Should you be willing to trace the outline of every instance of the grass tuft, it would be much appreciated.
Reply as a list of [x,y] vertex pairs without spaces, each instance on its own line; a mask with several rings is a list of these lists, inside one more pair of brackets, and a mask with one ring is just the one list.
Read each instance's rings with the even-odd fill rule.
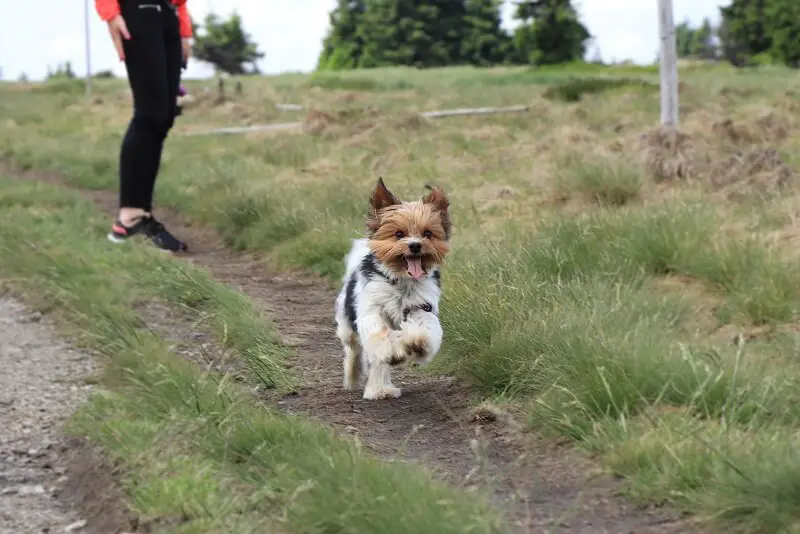
[[564,164],[564,168],[556,176],[555,181],[556,193],[561,198],[570,198],[577,195],[582,196],[592,202],[608,206],[621,206],[629,203],[637,199],[646,184],[646,178],[641,170],[633,166],[618,161],[587,157],[572,164]]

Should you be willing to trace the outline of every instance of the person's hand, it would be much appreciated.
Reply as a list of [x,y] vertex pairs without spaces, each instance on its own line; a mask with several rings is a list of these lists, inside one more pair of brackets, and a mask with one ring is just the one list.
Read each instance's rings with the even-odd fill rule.
[[108,21],[109,32],[119,58],[121,62],[125,59],[125,55],[123,45],[123,39],[128,40],[131,38],[125,22],[121,15],[117,15],[117,16]]
[[189,38],[182,38],[182,47],[183,59],[184,63],[187,63],[191,55],[191,44]]

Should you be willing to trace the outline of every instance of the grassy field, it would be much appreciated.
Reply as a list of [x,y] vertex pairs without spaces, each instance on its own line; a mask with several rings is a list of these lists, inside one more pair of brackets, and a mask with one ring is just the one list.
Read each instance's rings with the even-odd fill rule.
[[[725,67],[686,68],[681,72],[681,134],[659,132],[657,77],[651,68],[575,67],[542,71],[455,69],[417,72],[398,69],[377,72],[242,79],[244,95],[219,102],[202,92],[204,82],[188,81],[189,91],[199,95],[171,134],[157,199],[218,230],[232,248],[262,251],[279,267],[311,270],[338,280],[347,243],[361,231],[368,193],[379,174],[401,197],[421,196],[425,182],[443,186],[451,197],[455,227],[454,249],[446,271],[443,310],[446,341],[435,371],[455,372],[485,397],[508,406],[534,430],[572,438],[626,480],[629,494],[646,503],[669,503],[737,532],[800,532],[800,360],[797,352],[800,269],[796,252],[799,205],[794,175],[800,163],[800,74],[778,69],[739,72]],[[80,84],[3,85],[0,101],[2,158],[27,168],[60,172],[76,187],[113,189],[119,139],[130,113],[124,82],[103,81],[93,102],[84,102]],[[93,252],[101,266],[90,268],[63,252],[52,259],[66,266],[36,270],[40,256],[26,256],[23,238],[9,241],[17,212],[45,229],[78,224],[86,216],[100,238],[105,224],[50,189],[39,191],[3,183],[5,249],[13,251],[0,265],[85,298],[81,284],[106,276],[107,253]],[[217,126],[304,120],[305,132],[235,136],[181,136],[185,132]],[[528,113],[428,121],[416,114],[429,109],[529,104]],[[123,330],[127,354],[154,340],[136,335],[123,305],[115,304],[96,328]],[[242,447],[252,451],[251,425],[288,425],[243,409],[225,423],[241,429]],[[93,407],[96,417],[108,409],[124,418],[145,405],[113,398]],[[165,414],[148,407],[149,436],[156,440]],[[230,468],[209,451],[195,451],[225,475]],[[187,393],[171,385],[169,391],[141,390],[142,399]],[[227,311],[241,321],[254,321],[247,308],[231,304]],[[324,513],[309,504],[296,532]],[[274,103],[301,103],[304,112],[278,112]],[[167,273],[155,285],[196,279]],[[477,511],[464,520],[480,526],[487,516]],[[246,499],[237,504],[245,518],[255,505]],[[259,362],[280,362],[281,351],[267,353]],[[186,295],[184,288],[161,286],[167,294]],[[102,302],[112,299],[92,285],[92,294]],[[222,291],[205,281],[194,291]]]
[[419,470],[384,464],[362,455],[355,444],[338,440],[328,431],[300,419],[277,416],[227,379],[200,371],[169,354],[168,345],[136,314],[137,304],[158,297],[180,307],[206,315],[220,335],[250,368],[254,378],[273,388],[288,388],[292,383],[282,364],[287,350],[278,344],[268,319],[252,308],[245,297],[210,280],[203,272],[154,252],[108,249],[101,232],[107,223],[89,202],[49,184],[26,183],[0,178],[3,194],[3,251],[0,271],[16,288],[62,316],[79,342],[97,350],[108,361],[102,381],[108,392],[97,396],[73,421],[73,432],[91,437],[133,474],[125,479],[134,510],[144,522],[184,518],[173,532],[362,532],[378,525],[385,532],[405,532],[410,524],[418,532],[493,532],[494,514],[476,500],[432,482]]
[[287,349],[279,344],[269,320],[252,307],[245,296],[211,280],[205,272],[150,249],[109,248],[102,232],[107,222],[89,201],[53,185],[16,180],[0,175],[2,241],[0,273],[10,287],[62,318],[66,336],[102,355],[106,366],[100,380],[104,389],[71,421],[70,430],[99,444],[123,469],[122,485],[141,524],[156,528],[152,532],[207,533],[282,533],[367,532],[376,527],[383,532],[500,532],[496,515],[476,496],[467,496],[433,481],[420,469],[384,463],[363,454],[356,443],[336,438],[330,430],[297,417],[283,417],[257,400],[229,376],[203,371],[170,353],[169,343],[137,313],[143,303],[158,298],[203,318],[252,373],[249,381],[282,390],[293,386],[284,366]]

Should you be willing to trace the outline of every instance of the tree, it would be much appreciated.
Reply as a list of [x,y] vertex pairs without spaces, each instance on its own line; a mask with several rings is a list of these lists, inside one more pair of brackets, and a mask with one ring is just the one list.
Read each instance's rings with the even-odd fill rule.
[[691,56],[692,45],[694,37],[694,30],[691,26],[689,20],[685,20],[675,26],[676,46],[677,56],[683,58]]
[[453,35],[452,13],[447,12],[447,7],[452,7],[453,0],[421,3],[414,0],[367,0],[362,29],[364,48],[359,66],[367,68],[397,65],[413,66],[420,68],[446,66],[460,59],[451,57],[453,42],[458,37]]
[[723,20],[722,26],[724,31],[719,32],[726,57],[730,57],[734,64],[742,62],[759,55],[768,55],[773,43],[768,33],[764,11],[768,0],[733,0],[730,6],[720,8],[721,15]]
[[259,51],[257,45],[243,28],[241,18],[235,11],[227,21],[221,21],[217,15],[210,13],[206,16],[202,29],[195,25],[195,40],[192,48],[194,56],[198,59],[212,64],[216,70],[234,75],[254,73],[259,72],[256,62],[264,57],[263,53]]
[[697,58],[706,58],[713,57],[714,45],[712,41],[713,34],[714,32],[710,20],[705,17],[700,27],[693,32],[690,50],[690,56]]
[[401,65],[423,68],[469,63],[483,65],[504,62],[510,38],[501,28],[499,10],[502,0],[430,0],[423,2],[416,0],[337,0],[337,6],[330,14],[330,28],[324,41],[318,64],[318,69],[367,68]]
[[776,62],[796,68],[800,67],[800,4],[795,0],[772,0],[764,7],[765,25],[769,32],[772,45],[770,51],[771,56]]
[[462,48],[469,25],[468,19],[467,0],[427,0],[427,2],[418,2],[422,4],[418,9],[424,9],[428,11],[426,21],[429,27],[430,34],[439,54],[433,61],[432,65],[438,64],[442,66],[462,64],[464,61]]
[[408,0],[366,0],[366,9],[362,21],[361,34],[364,40],[364,48],[359,66],[369,68],[397,65],[414,65],[421,66],[421,57],[430,44],[430,40],[415,8],[415,2]]
[[715,31],[710,21],[707,17],[703,21],[700,27],[692,27],[688,19],[675,26],[676,34],[677,56],[683,58],[710,58],[715,56],[716,50],[713,40]]
[[46,79],[73,79],[76,77],[69,60],[63,64],[59,63],[57,66],[55,71],[53,71],[48,67]]
[[502,28],[500,12],[503,0],[347,0],[337,0],[336,8],[330,13],[330,28],[325,38],[318,62],[318,69],[370,68],[399,65],[427,68],[462,64],[491,65],[510,62],[544,64],[558,63],[583,59],[590,34],[578,19],[577,13],[569,0],[528,0],[517,5],[517,18],[524,22],[513,38]]
[[364,42],[361,32],[362,22],[366,7],[364,0],[338,0],[337,7],[329,14],[330,28],[323,42],[323,49],[318,60],[317,68],[321,70],[336,70],[356,68],[360,65],[364,47]]
[[795,67],[800,66],[800,5],[794,0],[732,0],[731,5],[721,8],[722,20],[719,35],[725,57],[735,65],[742,66],[761,63],[778,63]]
[[516,30],[514,36],[517,60],[523,63],[531,63],[537,65],[555,64],[579,60],[584,57],[586,50],[586,43],[591,37],[587,29],[579,20],[576,10],[569,0],[529,0],[518,3],[514,18],[523,22]]
[[465,62],[475,65],[486,66],[505,62],[508,58],[511,51],[511,38],[501,27],[501,8],[504,0],[467,0],[464,19],[464,28],[460,51],[460,55]]

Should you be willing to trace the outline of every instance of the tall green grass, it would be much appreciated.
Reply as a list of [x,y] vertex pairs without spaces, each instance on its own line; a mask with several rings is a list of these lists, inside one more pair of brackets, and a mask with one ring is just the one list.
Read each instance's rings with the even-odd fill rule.
[[183,517],[180,532],[262,532],[266,529],[307,534],[374,532],[503,532],[496,514],[481,499],[431,480],[421,468],[382,462],[362,452],[357,443],[334,436],[333,431],[300,418],[279,415],[223,376],[201,372],[169,352],[168,343],[156,335],[136,312],[135,302],[159,297],[208,315],[224,341],[250,363],[256,376],[272,388],[292,385],[283,363],[287,350],[279,345],[273,328],[245,297],[211,280],[206,272],[144,246],[113,247],[102,237],[107,221],[77,194],[47,184],[0,179],[4,209],[0,216],[0,272],[19,291],[43,305],[52,306],[79,336],[80,342],[105,357],[103,391],[96,394],[72,422],[72,431],[89,437],[124,467],[121,482],[137,515],[145,521]]

